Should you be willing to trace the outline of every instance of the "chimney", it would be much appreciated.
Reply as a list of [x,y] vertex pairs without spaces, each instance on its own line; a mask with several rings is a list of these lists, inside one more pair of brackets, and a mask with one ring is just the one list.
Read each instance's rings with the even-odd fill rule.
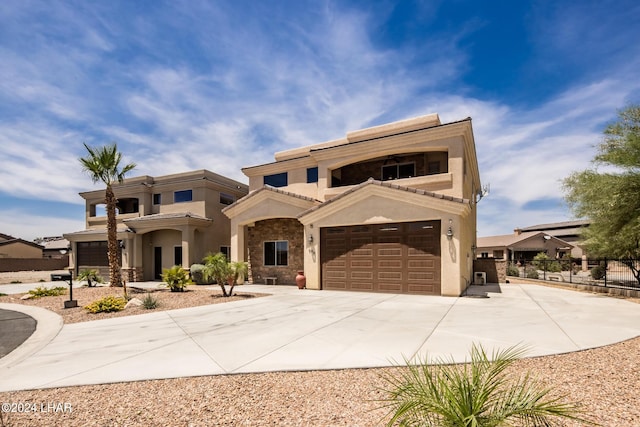
[[522,232],[520,228],[516,228],[515,227],[514,232],[516,236],[521,235]]

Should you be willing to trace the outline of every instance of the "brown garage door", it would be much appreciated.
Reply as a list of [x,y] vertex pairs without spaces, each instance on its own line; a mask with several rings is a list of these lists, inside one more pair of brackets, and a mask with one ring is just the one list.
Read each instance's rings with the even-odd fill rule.
[[440,295],[440,221],[426,221],[421,222],[321,228],[321,247],[322,281],[323,289]]

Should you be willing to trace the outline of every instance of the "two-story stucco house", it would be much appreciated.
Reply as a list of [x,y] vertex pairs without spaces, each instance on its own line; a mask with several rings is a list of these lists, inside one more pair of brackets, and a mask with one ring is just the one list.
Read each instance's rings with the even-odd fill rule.
[[476,203],[481,187],[471,119],[442,124],[437,114],[425,116],[351,132],[341,139],[276,153],[275,162],[242,169],[249,178],[249,194],[223,210],[231,221],[231,259],[249,261],[252,282],[265,283],[268,278],[276,278],[278,284],[293,284],[297,271],[303,271],[308,289],[350,290],[458,296],[471,283],[476,235]]
[[[120,243],[123,277],[128,281],[154,280],[160,277],[163,268],[180,265],[187,269],[209,252],[224,252],[228,254],[230,249],[230,221],[221,210],[247,194],[249,187],[241,183],[206,170],[188,172],[157,177],[141,176],[127,179],[121,184],[114,184],[113,188],[118,201],[117,211],[118,237]],[[100,211],[99,206],[104,205],[105,189],[80,193],[85,200],[86,210],[86,230],[63,235],[72,245],[70,264],[77,272],[87,269],[99,269],[104,276],[108,277],[106,222],[106,213]]]

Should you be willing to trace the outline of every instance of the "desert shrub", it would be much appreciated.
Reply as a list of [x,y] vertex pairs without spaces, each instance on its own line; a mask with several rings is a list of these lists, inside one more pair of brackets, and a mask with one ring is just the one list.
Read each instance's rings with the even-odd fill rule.
[[9,283],[14,284],[20,284],[23,282],[19,280],[14,280]]
[[525,271],[525,274],[526,278],[533,279],[538,279],[539,277],[538,271],[534,268],[531,267],[527,267]]
[[189,277],[189,273],[180,266],[176,265],[168,269],[163,270],[162,278],[172,292],[183,292],[185,288],[189,285],[193,283]]
[[591,275],[594,280],[600,280],[604,278],[606,274],[606,269],[603,265],[599,265],[597,266],[592,268],[591,271]]
[[4,296],[8,296],[8,294],[2,293],[0,291],[0,297]]
[[86,269],[81,271],[77,277],[77,280],[82,281],[87,281],[87,285],[90,287],[97,283],[103,283],[103,278],[99,274],[98,270],[92,269]]
[[543,252],[539,252],[533,259],[532,263],[537,269],[542,270],[549,272],[561,272],[562,268],[559,262],[551,258]]
[[39,282],[47,282],[43,279],[39,279],[38,283]]
[[112,296],[107,296],[95,301],[84,307],[87,310],[91,313],[111,312],[115,312],[120,311],[124,309],[126,304],[126,300],[124,298]]
[[203,285],[210,284],[213,282],[206,277],[205,276],[205,265],[201,264],[193,264],[190,268],[191,277],[194,282],[198,285]]
[[66,293],[66,287],[61,287],[47,288],[43,286],[40,286],[36,288],[28,291],[28,293],[32,295],[33,298],[39,298],[49,296],[58,296]]
[[145,309],[153,309],[157,308],[159,304],[157,298],[152,295],[148,292],[142,301],[142,304]]
[[517,277],[520,275],[519,270],[517,266],[513,264],[510,264],[507,266],[506,273],[509,276],[513,276]]
[[520,376],[509,373],[509,367],[524,355],[525,348],[515,346],[487,355],[482,346],[473,345],[471,351],[471,362],[465,365],[455,365],[453,359],[438,358],[430,365],[425,358],[416,365],[407,361],[406,369],[383,375],[386,385],[383,389],[382,407],[389,410],[389,418],[386,425],[467,427],[474,426],[544,426],[559,425],[562,420],[570,419],[589,423],[578,405],[565,400],[567,395],[554,396],[551,389],[545,387],[543,382],[534,378],[529,374]]

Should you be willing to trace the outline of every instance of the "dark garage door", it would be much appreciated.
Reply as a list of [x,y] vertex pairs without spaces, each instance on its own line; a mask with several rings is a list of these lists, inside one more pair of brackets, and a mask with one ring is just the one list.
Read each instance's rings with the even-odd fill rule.
[[343,290],[417,294],[440,295],[441,264],[440,259],[440,221],[425,221],[421,222],[321,228],[321,239],[322,287],[328,290]]

